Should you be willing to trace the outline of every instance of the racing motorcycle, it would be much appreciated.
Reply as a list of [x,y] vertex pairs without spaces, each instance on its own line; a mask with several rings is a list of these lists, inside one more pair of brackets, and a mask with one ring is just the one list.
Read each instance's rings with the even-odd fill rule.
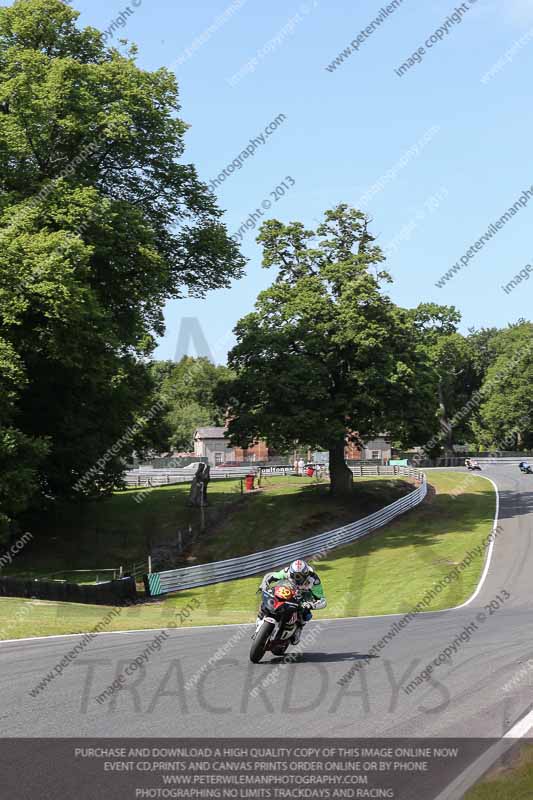
[[521,472],[525,474],[533,474],[533,470],[528,462],[520,462],[519,467]]
[[296,630],[298,621],[298,610],[301,603],[301,596],[298,588],[291,580],[283,580],[262,591],[262,597],[260,617],[257,621],[250,652],[250,661],[258,664],[267,651],[271,651],[275,656],[281,656],[285,653]]

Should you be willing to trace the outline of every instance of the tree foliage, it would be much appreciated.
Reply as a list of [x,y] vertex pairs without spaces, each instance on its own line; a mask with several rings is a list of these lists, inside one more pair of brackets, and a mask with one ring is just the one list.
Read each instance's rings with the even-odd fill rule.
[[522,320],[519,324],[510,326],[492,337],[492,346],[495,358],[487,370],[481,390],[481,401],[475,427],[479,442],[486,447],[503,450],[533,449],[533,324]]
[[152,374],[158,385],[158,393],[167,410],[165,420],[169,429],[169,447],[173,450],[191,452],[193,447],[193,438],[195,430],[202,426],[217,425],[222,426],[225,422],[224,410],[218,402],[216,393],[219,387],[231,378],[231,372],[227,367],[214,365],[210,360],[204,357],[195,358],[186,355],[177,363],[167,361],[153,363]]
[[[422,303],[410,312],[419,334],[422,345],[437,376],[436,388],[437,394],[439,423],[441,428],[441,441],[448,454],[453,454],[454,443],[462,442],[471,435],[471,426],[472,418],[468,416],[461,418],[460,423],[453,425],[452,420],[479,388],[483,377],[483,366],[480,360],[481,353],[476,354],[470,340],[458,332],[458,325],[462,317],[454,306],[443,306],[432,303]],[[440,450],[440,444],[432,449],[434,454]]]
[[[242,272],[243,260],[221,221],[221,212],[192,165],[183,162],[185,123],[181,118],[175,77],[167,70],[143,71],[135,64],[135,49],[107,48],[98,29],[76,27],[78,12],[59,0],[16,0],[12,6],[0,9],[0,242],[2,265],[0,284],[0,332],[3,362],[0,380],[17,384],[0,410],[5,454],[18,452],[44,492],[54,497],[69,494],[96,461],[119,441],[96,480],[83,483],[87,492],[111,485],[125,455],[165,438],[159,421],[150,413],[156,398],[146,362],[164,328],[162,310],[166,300],[190,293],[201,298],[210,289],[224,287]],[[140,417],[146,421],[129,437],[123,435]]]
[[232,419],[229,428],[234,443],[244,446],[263,436],[273,446],[284,450],[296,439],[329,450],[333,492],[348,491],[352,477],[344,462],[344,446],[347,435],[367,439],[387,431],[406,443],[426,437],[436,428],[436,408],[433,373],[418,342],[416,326],[406,311],[394,305],[382,288],[391,278],[379,267],[384,258],[369,231],[365,215],[343,204],[325,213],[324,222],[313,231],[296,222],[285,225],[275,219],[262,224],[258,240],[264,247],[263,266],[279,268],[274,284],[259,295],[254,312],[241,319],[236,328],[237,344],[228,357],[237,377],[223,389]]

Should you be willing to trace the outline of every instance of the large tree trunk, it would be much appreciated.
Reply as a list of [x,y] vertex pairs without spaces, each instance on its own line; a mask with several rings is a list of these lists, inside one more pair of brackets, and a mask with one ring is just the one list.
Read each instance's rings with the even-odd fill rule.
[[353,475],[345,461],[345,441],[344,436],[339,442],[329,449],[329,464],[331,484],[330,489],[332,495],[337,496],[346,495],[352,491],[353,483]]

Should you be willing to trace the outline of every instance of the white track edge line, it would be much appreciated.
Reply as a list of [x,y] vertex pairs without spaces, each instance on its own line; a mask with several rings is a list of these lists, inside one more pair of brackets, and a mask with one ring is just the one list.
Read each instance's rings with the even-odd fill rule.
[[451,782],[434,800],[462,800],[466,792],[486,774],[494,765],[514,744],[514,740],[523,738],[533,729],[533,711],[530,711],[509,730],[500,740],[496,742],[483,753]]
[[[469,606],[479,595],[485,583],[491,564],[495,541],[495,537],[493,537],[490,543],[483,572],[477,587],[471,598],[464,603],[449,610],[458,610]],[[494,487],[496,498],[496,506],[492,532],[497,530],[499,520],[500,498],[498,487],[494,480],[483,475],[477,477],[481,477],[490,482]]]

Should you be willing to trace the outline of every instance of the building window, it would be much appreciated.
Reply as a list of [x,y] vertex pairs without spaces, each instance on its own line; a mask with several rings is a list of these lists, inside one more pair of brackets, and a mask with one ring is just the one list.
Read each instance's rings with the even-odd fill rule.
[[215,452],[215,466],[223,463],[223,458],[224,454],[220,452]]
[[381,460],[381,451],[377,450],[372,450],[371,453],[371,459],[374,460]]

